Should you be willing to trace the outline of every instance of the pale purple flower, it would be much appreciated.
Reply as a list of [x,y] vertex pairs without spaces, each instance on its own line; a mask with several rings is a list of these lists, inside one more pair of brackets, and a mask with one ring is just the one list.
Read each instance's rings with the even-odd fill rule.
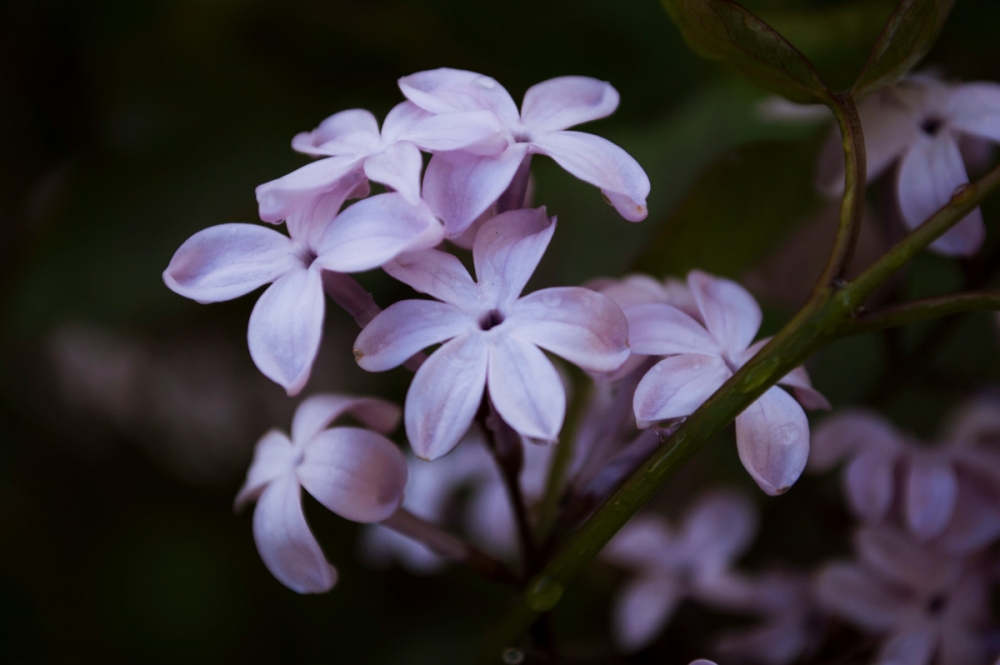
[[555,78],[535,85],[526,92],[520,112],[508,92],[492,78],[469,71],[442,68],[418,73],[399,79],[400,88],[410,101],[434,114],[488,110],[496,114],[509,136],[509,146],[497,155],[480,156],[461,151],[454,153],[437,152],[431,160],[425,174],[423,195],[433,207],[441,212],[450,236],[459,235],[507,189],[523,160],[534,154],[548,155],[571,174],[598,187],[622,216],[631,221],[643,220],[647,214],[646,201],[650,188],[648,177],[636,161],[622,149],[607,140],[590,134],[565,130],[572,126],[605,117],[617,108],[620,96],[610,84],[586,77],[570,76]]
[[550,241],[556,224],[541,210],[513,210],[495,217],[483,225],[474,241],[473,256],[478,283],[455,256],[436,250],[406,254],[383,266],[390,275],[440,300],[408,300],[396,303],[381,313],[362,331],[355,344],[355,355],[362,368],[380,372],[400,365],[417,352],[433,344],[445,343],[420,366],[410,386],[405,407],[405,426],[411,445],[419,457],[433,460],[451,451],[468,429],[487,389],[499,415],[522,436],[543,441],[555,441],[565,413],[565,391],[558,373],[539,346],[588,370],[611,371],[628,358],[627,323],[619,308],[607,297],[580,287],[549,288],[519,297]]
[[[960,84],[945,83],[925,75],[911,77],[873,93],[857,105],[865,137],[868,179],[874,179],[898,161],[897,192],[900,211],[907,226],[915,228],[950,201],[956,190],[969,182],[961,150],[962,142],[970,138],[978,142],[1000,142],[1000,85],[988,82]],[[978,250],[986,234],[980,209],[976,208],[964,219],[929,246],[942,254],[970,256]],[[839,135],[831,138],[821,158],[819,172],[819,186],[826,193],[837,197],[843,189],[844,174]]]
[[[698,310],[697,318],[669,304],[658,302],[632,305],[626,308],[630,331],[630,343],[635,354],[669,356],[655,365],[639,383],[634,396],[634,412],[640,428],[690,415],[766,344],[766,339],[750,345],[761,323],[761,310],[751,294],[734,282],[692,270],[687,281]],[[744,466],[761,488],[770,495],[782,494],[795,482],[805,467],[809,451],[809,433],[808,422],[800,402],[808,408],[830,408],[825,398],[812,388],[804,368],[799,367],[778,382],[792,389],[799,401],[777,386],[771,387],[736,418],[736,435],[739,454]]]
[[300,488],[304,488],[326,508],[347,519],[359,522],[378,522],[391,516],[400,506],[407,477],[405,458],[395,445],[379,433],[355,427],[326,428],[340,415],[348,413],[367,426],[383,433],[393,430],[399,421],[399,408],[382,400],[320,393],[307,399],[299,405],[292,423],[291,437],[274,429],[258,441],[245,484],[236,497],[237,510],[250,501],[257,501],[253,519],[253,531],[258,550],[268,570],[287,587],[299,593],[317,593],[329,590],[336,583],[336,571],[327,561],[307,524],[302,510]]
[[989,619],[989,582],[983,566],[975,559],[954,557],[918,543],[904,532],[887,527],[860,530],[855,540],[859,563],[834,563],[825,567],[818,577],[817,596],[826,608],[871,633],[884,636],[876,662],[885,665],[983,665],[997,655],[989,652],[982,632]]
[[681,601],[689,597],[715,606],[727,607],[742,600],[745,593],[744,583],[730,572],[729,567],[751,544],[757,530],[757,515],[752,503],[743,496],[725,492],[713,492],[702,497],[690,508],[678,530],[672,529],[664,519],[648,514],[637,515],[611,540],[602,552],[602,557],[610,562],[630,570],[634,576],[617,595],[612,605],[613,635],[618,646],[627,652],[637,651],[649,645],[666,626]]

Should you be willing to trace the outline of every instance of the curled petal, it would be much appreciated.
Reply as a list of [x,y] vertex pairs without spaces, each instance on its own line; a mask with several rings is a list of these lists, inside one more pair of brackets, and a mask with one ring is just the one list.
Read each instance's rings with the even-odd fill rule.
[[340,427],[323,431],[311,440],[305,451],[304,458],[297,471],[299,480],[304,488],[328,509],[347,519],[358,522],[379,522],[389,517],[401,505],[407,478],[407,468],[405,457],[393,443],[380,434],[361,428]]
[[336,570],[326,560],[317,542],[308,527],[302,510],[299,485],[294,474],[288,474],[269,485],[262,493],[256,507],[253,518],[253,534],[260,556],[268,569],[282,584],[299,593],[319,593],[327,591],[334,586],[337,578]]
[[1000,85],[990,82],[980,82],[956,86],[948,96],[949,125],[957,130],[996,142],[1000,140]]
[[629,356],[628,324],[620,309],[608,297],[581,287],[562,287],[545,289],[528,295],[514,303],[507,319],[511,333],[566,359],[583,368],[591,371],[608,372],[620,367]]
[[443,345],[422,364],[416,373],[407,394],[404,417],[407,436],[416,455],[422,459],[435,460],[451,451],[469,428],[482,399],[486,381],[488,351],[483,334],[474,333],[461,336]]
[[890,629],[911,609],[906,601],[895,596],[889,589],[870,573],[857,566],[848,564],[832,564],[825,567],[818,576],[816,586],[817,598],[822,606],[835,613],[845,617],[869,630],[881,632]]
[[559,131],[533,136],[532,145],[535,151],[550,157],[569,173],[599,188],[624,218],[629,221],[642,221],[648,214],[646,202],[650,189],[650,183],[648,177],[638,162],[620,147],[603,138],[585,133],[569,131]]
[[845,469],[843,478],[845,483],[848,502],[856,514],[869,523],[879,523],[885,518],[892,504],[894,494],[895,474],[897,455],[894,451],[884,448],[873,446],[856,455]]
[[422,108],[434,114],[441,114],[457,111],[488,110],[492,111],[509,126],[515,126],[520,118],[515,103],[506,90],[493,78],[473,72],[448,68],[440,68],[416,73],[399,79],[399,87],[407,98]]
[[317,269],[300,269],[283,276],[264,292],[253,309],[249,320],[248,339],[251,356],[260,371],[269,378],[284,387],[290,396],[299,393],[308,380],[321,340],[325,308],[321,278]]
[[649,355],[698,354],[721,354],[722,350],[718,342],[700,323],[678,308],[664,303],[642,303],[627,307],[623,310],[628,320],[630,345],[634,352]]
[[313,395],[301,402],[294,415],[291,431],[293,441],[300,445],[306,444],[342,414],[349,413],[365,425],[383,433],[391,432],[398,424],[401,414],[399,406],[380,399],[327,393]]
[[276,430],[271,430],[258,441],[255,448],[253,459],[243,486],[238,493],[234,503],[234,510],[240,510],[248,503],[256,499],[268,484],[287,473],[291,473],[296,462],[296,452],[291,442],[285,434]]
[[342,141],[346,137],[353,136],[366,135],[377,140],[379,133],[377,121],[373,114],[366,110],[360,109],[349,109],[335,114],[325,119],[314,131],[297,134],[292,141],[292,148],[299,152],[316,156],[343,154],[344,145],[328,145],[332,142]]
[[473,256],[478,283],[483,291],[495,297],[497,302],[502,305],[517,298],[536,268],[551,240],[556,224],[554,218],[549,218],[544,207],[536,209],[517,209],[500,214],[485,222],[477,234],[473,247]]
[[864,449],[875,447],[888,451],[897,451],[901,448],[900,435],[889,422],[879,415],[872,412],[855,409],[844,409],[825,419],[816,430],[812,443],[812,454],[809,462],[811,470],[818,472],[827,471],[847,456]]
[[762,318],[761,309],[751,294],[736,282],[712,276],[697,270],[688,274],[688,283],[694,296],[707,328],[719,342],[723,349],[731,353],[737,353],[747,349],[758,331]]
[[385,185],[400,193],[410,204],[416,204],[420,198],[420,174],[423,164],[422,157],[419,150],[412,142],[399,142],[394,144],[381,153],[370,156],[364,161],[364,172],[368,179]]
[[260,219],[269,222],[278,222],[287,218],[299,208],[309,203],[310,199],[337,185],[338,181],[360,167],[360,158],[353,156],[337,156],[318,160],[300,168],[280,178],[258,186],[256,190]]
[[565,76],[548,80],[533,86],[526,92],[522,105],[521,114],[524,124],[533,129],[547,131],[561,130],[576,125],[608,116],[616,110],[620,100],[618,92],[608,83],[587,77],[575,76]]
[[205,229],[193,235],[178,248],[163,275],[164,283],[176,293],[203,303],[224,301],[238,297],[274,280],[297,266],[299,262],[291,253],[292,244],[288,237],[265,227],[247,224],[224,224]]
[[369,371],[384,371],[399,365],[424,348],[478,329],[469,316],[450,304],[426,300],[408,300],[395,303],[375,317],[360,333],[354,345],[354,355],[359,365]]
[[638,651],[652,643],[667,624],[683,596],[674,579],[667,576],[651,575],[641,577],[628,583],[617,595],[612,605],[613,631],[618,646],[628,652]]
[[523,436],[544,441],[556,441],[564,419],[566,402],[563,384],[553,365],[537,347],[512,335],[498,334],[492,337],[489,351],[488,382],[489,393],[499,415],[515,430]]
[[460,260],[453,255],[439,250],[430,249],[424,251],[401,254],[394,260],[384,265],[383,269],[392,277],[410,286],[419,292],[428,294],[437,299],[464,309],[472,309],[478,307],[479,299],[479,289]]
[[772,496],[786,492],[798,478],[805,466],[809,453],[809,437],[808,422],[802,408],[788,393],[775,386],[766,391],[761,397],[736,418],[736,434],[739,456],[745,468],[764,491]]
[[635,391],[633,405],[638,425],[643,428],[659,421],[690,415],[714,393],[733,374],[719,356],[685,354],[668,358],[655,365],[641,380]]
[[906,518],[912,532],[922,540],[927,540],[941,533],[953,515],[958,488],[955,472],[950,459],[943,459],[939,456],[918,453],[910,457],[910,466],[906,489]]
[[746,496],[732,492],[715,492],[700,499],[691,509],[685,519],[682,532],[682,538],[688,550],[701,567],[721,571],[742,554],[751,543],[757,530],[758,519],[755,506]]

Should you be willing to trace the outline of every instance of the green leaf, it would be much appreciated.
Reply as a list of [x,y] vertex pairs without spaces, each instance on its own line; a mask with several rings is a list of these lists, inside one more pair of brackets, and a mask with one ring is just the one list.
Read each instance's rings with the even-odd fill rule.
[[815,102],[830,103],[830,93],[809,61],[774,29],[739,4],[726,0],[662,0],[662,3],[689,45],[703,57],[723,61],[734,67],[760,86],[798,102]]
[[726,154],[710,166],[675,212],[660,221],[659,230],[635,264],[636,270],[661,277],[669,274],[681,276],[693,268],[737,278],[770,251],[794,224],[816,207],[818,199],[814,192],[815,147],[811,141],[793,143],[765,142],[750,144]]
[[872,50],[868,60],[852,89],[852,93],[856,96],[889,84],[901,77],[926,55],[937,38],[954,4],[954,0],[900,0],[887,22]]

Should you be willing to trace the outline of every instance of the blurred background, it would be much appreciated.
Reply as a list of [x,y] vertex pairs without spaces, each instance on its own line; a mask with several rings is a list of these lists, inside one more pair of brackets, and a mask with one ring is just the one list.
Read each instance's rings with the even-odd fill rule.
[[[255,371],[244,333],[254,297],[204,307],[169,292],[159,277],[176,248],[192,233],[214,224],[257,220],[254,188],[307,162],[289,148],[290,138],[339,110],[363,106],[381,116],[400,100],[397,77],[445,65],[490,74],[519,98],[530,85],[557,75],[580,74],[610,81],[622,95],[619,112],[586,128],[620,144],[643,164],[652,179],[649,220],[633,225],[618,218],[597,192],[541,158],[535,160],[536,200],[560,218],[560,230],[532,286],[577,283],[638,268],[660,275],[682,275],[695,266],[744,281],[766,304],[765,334],[776,331],[806,296],[832,236],[831,217],[811,187],[815,153],[830,129],[824,121],[777,121],[761,111],[762,93],[690,52],[656,0],[502,0],[487,4],[450,0],[7,0],[0,5],[0,372],[0,663],[464,663],[507,601],[507,592],[455,570],[434,578],[370,569],[357,560],[357,527],[307,504],[306,513],[341,580],[331,594],[300,598],[268,575],[254,548],[249,512],[234,517],[231,506],[257,438],[270,427],[287,428],[296,401]],[[1000,376],[995,320],[986,314],[894,334],[865,336],[838,344],[813,360],[814,382],[837,406],[868,403],[886,409],[899,425],[929,438],[952,405]],[[729,434],[705,449],[659,500],[665,512],[676,513],[690,494],[718,482],[748,489],[764,510],[763,537],[750,555],[749,566],[782,558],[804,565],[847,548],[837,480],[806,478],[794,491],[803,501],[766,499],[741,469]],[[833,87],[849,85],[894,3],[881,0],[760,0],[748,3],[810,57]],[[948,78],[999,80],[1000,4],[989,0],[962,0],[927,62]],[[568,649],[589,662],[615,662],[607,632],[607,601],[618,573],[596,563],[554,613]],[[406,374],[368,375],[355,366],[349,350],[357,331],[352,319],[330,306],[322,351],[307,392],[338,390],[403,398]],[[887,298],[933,294],[996,281],[998,204],[985,209],[990,235],[982,256],[962,263],[925,255],[881,296]],[[657,646],[627,662],[685,663],[699,655],[698,628],[717,619],[686,605]],[[860,262],[902,233],[888,206],[886,184],[875,183]],[[403,289],[374,274],[359,277],[383,305],[405,294]]]

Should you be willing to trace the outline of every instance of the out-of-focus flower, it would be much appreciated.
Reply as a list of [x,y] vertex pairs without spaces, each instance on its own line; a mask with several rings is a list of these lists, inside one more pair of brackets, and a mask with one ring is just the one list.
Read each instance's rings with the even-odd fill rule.
[[420,366],[409,389],[405,409],[405,425],[411,445],[418,456],[431,461],[448,453],[468,430],[486,389],[500,416],[522,436],[543,441],[556,441],[565,414],[565,390],[557,371],[538,347],[544,348],[584,368],[595,371],[610,371],[622,365],[629,355],[627,323],[618,306],[605,296],[581,287],[550,288],[519,297],[549,243],[556,226],[543,209],[504,212],[485,223],[476,236],[473,254],[478,283],[455,256],[436,250],[406,254],[384,266],[386,273],[440,300],[401,300],[383,311],[358,336],[354,354],[361,366],[370,371],[383,371],[399,365],[428,345],[446,342]]
[[[630,330],[630,343],[635,353],[668,357],[655,365],[640,382],[634,395],[634,411],[640,427],[690,415],[766,344],[766,339],[750,345],[761,323],[761,310],[751,294],[734,282],[693,270],[688,277],[687,283],[698,309],[697,319],[672,305],[660,302],[638,304],[625,308]],[[830,408],[826,399],[812,388],[804,368],[799,367],[778,382],[792,388],[799,402],[777,386],[771,387],[736,418],[737,447],[743,465],[762,489],[770,495],[782,494],[795,482],[805,467],[809,452],[809,433],[808,422],[800,402],[808,408]]]
[[613,634],[618,645],[625,651],[636,651],[649,645],[665,627],[681,601],[688,597],[716,606],[726,607],[742,601],[746,588],[740,579],[730,573],[729,567],[750,545],[757,529],[757,516],[752,503],[742,496],[721,491],[703,496],[691,507],[679,529],[674,531],[664,519],[646,514],[635,517],[612,539],[602,552],[603,558],[629,570],[635,575],[618,594],[612,606]]
[[565,131],[568,127],[605,117],[617,108],[620,96],[610,84],[586,77],[571,76],[555,78],[535,85],[526,92],[520,113],[508,92],[495,79],[469,71],[442,68],[410,75],[399,80],[400,89],[409,100],[432,114],[487,110],[495,113],[511,139],[505,151],[495,155],[475,156],[463,151],[453,153],[437,152],[430,161],[425,175],[423,197],[444,216],[449,236],[459,235],[496,200],[510,184],[523,160],[534,154],[548,155],[571,174],[598,187],[622,216],[631,221],[643,220],[647,214],[646,201],[650,188],[648,177],[636,161],[621,148],[603,138],[586,133]]
[[327,561],[304,519],[299,488],[304,488],[326,508],[347,519],[359,522],[377,522],[388,518],[402,503],[407,474],[405,458],[394,444],[379,433],[355,427],[326,428],[340,415],[348,413],[364,424],[380,432],[390,432],[399,422],[399,408],[379,399],[320,394],[306,399],[299,405],[293,420],[290,437],[274,429],[259,440],[245,483],[234,501],[237,509],[251,501],[257,501],[253,519],[254,538],[261,557],[270,572],[287,587],[299,593],[317,593],[329,590],[336,583],[336,571]]
[[[956,190],[969,182],[959,142],[968,136],[983,142],[1000,142],[1000,85],[988,82],[952,84],[924,75],[913,76],[873,93],[857,105],[864,132],[868,178],[873,180],[898,160],[897,193],[902,219],[911,229],[916,227],[949,202]],[[970,256],[978,250],[985,236],[985,230],[980,209],[976,208],[964,219],[930,245],[932,249],[947,255]],[[821,156],[818,176],[819,188],[830,196],[839,196],[844,187],[844,168],[838,133],[829,142]]]

